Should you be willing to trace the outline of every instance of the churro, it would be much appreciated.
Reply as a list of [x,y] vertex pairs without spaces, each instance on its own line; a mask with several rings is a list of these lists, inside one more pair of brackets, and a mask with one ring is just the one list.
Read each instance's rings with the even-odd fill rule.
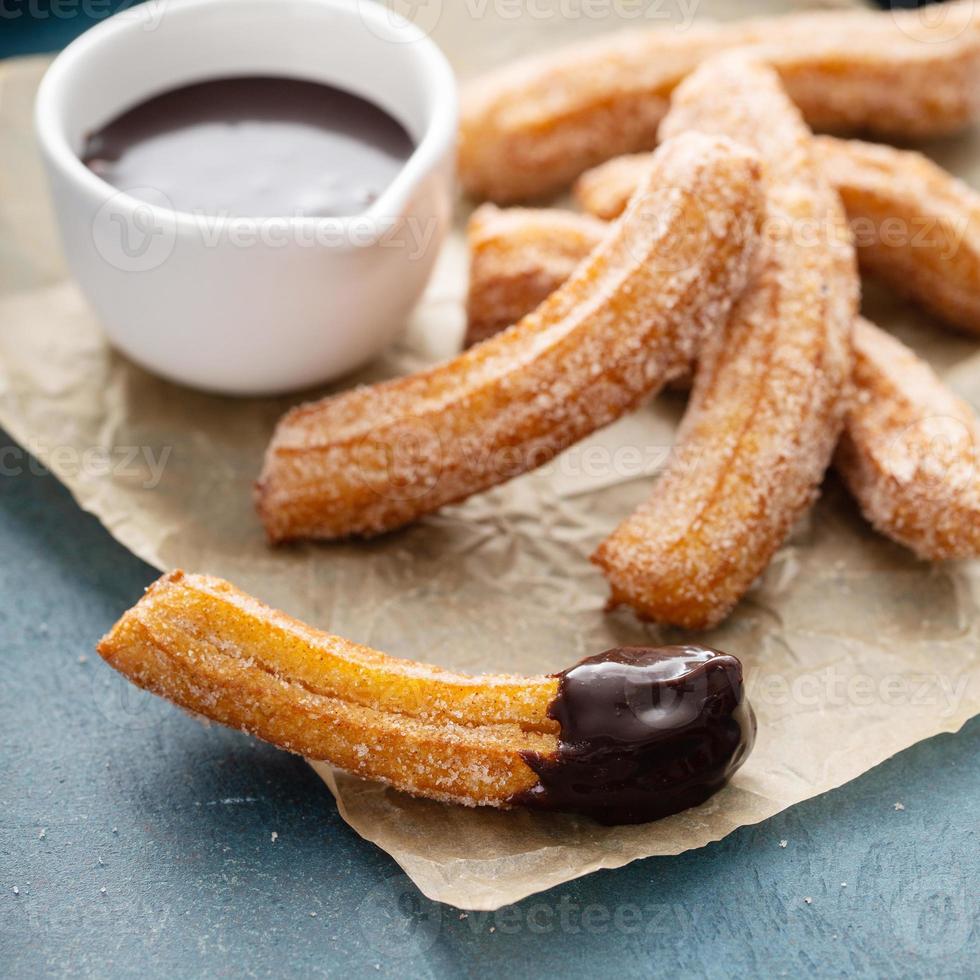
[[467,308],[467,329],[464,343],[467,347],[482,341],[519,321],[564,282],[587,255],[599,244],[610,228],[599,220],[565,211],[514,208],[503,210],[487,203],[474,212],[467,225],[467,240],[471,256]]
[[855,141],[818,138],[814,142],[823,173],[839,191],[852,228],[861,268],[951,325],[971,334],[980,335],[980,194],[919,153]]
[[609,160],[582,173],[573,186],[573,197],[580,207],[588,214],[604,220],[613,220],[619,216],[636,187],[649,169],[651,154],[647,152],[623,155]]
[[[840,194],[851,226],[861,268],[954,327],[980,335],[980,194],[919,153],[851,140],[816,137],[815,151],[824,175]],[[615,158],[581,175],[575,186],[575,198],[587,212],[607,220],[617,217],[649,166],[648,153]]]
[[844,422],[845,390],[851,369],[851,329],[857,312],[858,282],[853,251],[839,198],[821,176],[813,156],[811,135],[771,68],[737,55],[725,55],[704,64],[677,88],[662,136],[693,130],[736,134],[763,159],[767,200],[766,229],[754,278],[735,306],[724,330],[708,338],[701,350],[691,398],[680,430],[676,455],[656,485],[655,494],[605,540],[593,556],[611,583],[613,604],[628,603],[643,617],[690,628],[708,628],[723,619],[768,563],[797,518],[813,500]]
[[[749,753],[756,726],[743,692],[741,666],[736,658],[699,647],[614,649],[554,676],[465,675],[393,657],[310,627],[254,599],[220,579],[175,571],[160,578],[97,646],[101,656],[134,683],[202,716],[253,734],[280,747],[418,796],[473,806],[509,807],[516,804],[586,813],[609,823],[654,819],[702,802],[726,781]],[[656,708],[656,726],[643,719]]]
[[[854,337],[853,395],[834,463],[875,528],[925,558],[980,557],[980,432],[973,409],[947,389],[929,366],[906,347],[869,322],[858,317]],[[482,323],[518,319],[561,283],[559,263],[548,262],[549,250],[556,248],[563,262],[574,261],[577,248],[582,258],[602,236],[603,227],[587,216],[553,210],[511,209],[484,216],[497,229],[492,250],[474,250],[471,262],[476,277],[485,287],[469,297],[471,313]]]
[[501,209],[487,203],[476,210],[466,230],[470,257],[467,301],[467,328],[464,343],[467,347],[518,321],[542,302],[567,279],[571,272],[599,243],[610,228],[604,222],[592,217],[558,209],[513,208]]
[[470,194],[502,203],[538,198],[564,188],[586,169],[613,157],[651,149],[674,87],[704,60],[728,48],[751,45],[778,70],[790,94],[814,128],[834,132],[871,132],[883,138],[918,138],[958,131],[976,118],[980,104],[980,27],[972,0],[930,6],[927,11],[822,11],[728,24],[696,23],[683,33],[660,29],[622,32],[516,62],[472,82],[464,91],[458,161],[461,182]]
[[911,549],[922,559],[980,558],[980,422],[972,408],[948,389],[929,366],[901,342],[860,318],[854,332],[855,366],[855,392],[834,464],[872,526]]
[[419,374],[355,390],[292,410],[281,420],[271,441],[256,492],[257,507],[272,541],[304,537],[329,538],[386,531],[543,464],[567,446],[620,416],[685,368],[704,337],[723,322],[748,278],[763,209],[758,160],[728,139],[691,133],[661,145],[649,177],[618,224],[560,288],[518,324],[443,364]]

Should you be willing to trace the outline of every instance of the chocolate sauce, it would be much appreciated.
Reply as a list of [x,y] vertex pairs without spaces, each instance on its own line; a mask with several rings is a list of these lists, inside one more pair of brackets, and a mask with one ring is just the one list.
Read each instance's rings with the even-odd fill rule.
[[656,648],[616,648],[586,659],[561,674],[558,691],[547,712],[561,726],[557,755],[524,754],[525,761],[539,777],[539,783],[513,801],[527,806],[584,813],[605,824],[637,823],[658,819],[704,802],[731,777],[751,751],[756,730],[754,714],[743,693],[741,664],[736,657],[694,645]]
[[162,193],[175,210],[198,214],[243,217],[344,216],[362,213],[391,182],[415,148],[402,125],[374,104],[352,94],[323,84],[295,79],[267,77],[236,77],[198,83],[168,91],[137,105],[88,136],[81,158],[86,165],[110,184],[157,204]]

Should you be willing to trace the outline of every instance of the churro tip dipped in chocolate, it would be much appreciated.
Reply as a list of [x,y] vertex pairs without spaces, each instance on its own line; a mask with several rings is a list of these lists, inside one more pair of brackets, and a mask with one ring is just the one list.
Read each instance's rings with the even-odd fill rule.
[[700,804],[725,784],[750,754],[756,734],[755,716],[744,693],[741,663],[734,657],[709,648],[690,646],[615,648],[586,659],[558,675],[560,686],[547,714],[559,723],[558,751],[546,756],[525,752],[524,759],[538,776],[538,784],[513,798],[524,806],[580,812],[608,825],[652,821]]
[[246,731],[283,748],[418,796],[472,806],[507,808],[519,805],[585,814],[605,823],[632,823],[656,819],[704,802],[730,778],[751,751],[756,724],[744,692],[741,663],[732,656],[700,647],[614,649],[585,660],[557,676],[463,675],[414,661],[400,660],[312,628],[265,605],[219,579],[176,571],[160,578],[97,646],[101,657],[136,684],[204,717]]
[[560,451],[627,412],[687,367],[704,338],[723,323],[749,277],[763,213],[760,166],[757,157],[726,137],[691,132],[664,142],[654,155],[650,172],[621,218],[563,284],[519,323],[428,371],[351,391],[291,410],[277,424],[256,489],[256,505],[271,541],[376,534],[391,530],[546,463]]

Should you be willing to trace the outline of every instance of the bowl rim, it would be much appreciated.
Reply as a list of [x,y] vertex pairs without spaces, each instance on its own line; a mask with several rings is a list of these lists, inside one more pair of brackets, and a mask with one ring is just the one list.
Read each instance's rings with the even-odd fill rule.
[[455,144],[458,117],[458,97],[455,76],[443,52],[421,29],[376,0],[184,0],[168,9],[168,17],[194,18],[203,9],[227,6],[262,8],[281,14],[285,2],[295,7],[328,8],[361,21],[380,42],[412,44],[418,70],[424,79],[431,104],[430,117],[420,140],[393,180],[368,209],[353,215],[321,217],[288,215],[256,217],[200,214],[163,207],[136,197],[110,184],[87,167],[70,145],[57,110],[79,64],[101,56],[104,46],[129,33],[142,30],[138,7],[121,10],[78,36],[56,56],[41,79],[35,103],[34,128],[40,146],[51,165],[58,168],[67,179],[94,195],[104,207],[109,201],[123,211],[149,213],[159,227],[172,227],[177,233],[239,222],[258,227],[269,224],[311,234],[322,232],[345,234],[356,227],[360,236],[368,231],[370,245],[387,230],[383,223],[404,214],[411,192]]

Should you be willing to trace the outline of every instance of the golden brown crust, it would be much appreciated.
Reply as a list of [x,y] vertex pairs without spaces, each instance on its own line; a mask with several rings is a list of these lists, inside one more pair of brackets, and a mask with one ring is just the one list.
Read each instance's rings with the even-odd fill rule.
[[980,422],[972,408],[948,389],[929,366],[904,345],[866,321],[859,319],[854,333],[856,391],[835,459],[835,466],[873,527],[927,559],[980,558]]
[[667,30],[623,32],[514,63],[471,83],[463,93],[458,163],[462,184],[471,195],[503,203],[538,198],[566,187],[584,170],[611,158],[652,148],[673,88],[702,61],[726,49],[753,44],[777,68],[791,96],[814,128],[832,131],[867,131],[885,138],[918,138],[956,131],[975,119],[980,105],[980,28],[972,0],[964,0],[921,12],[822,11],[720,25],[699,22],[683,33]]
[[816,145],[822,169],[840,193],[852,227],[861,267],[948,323],[974,335],[980,335],[980,194],[920,154],[867,143],[818,138]]
[[636,153],[613,158],[584,172],[576,181],[573,187],[573,196],[580,207],[588,214],[604,220],[614,220],[622,211],[631,194],[650,166],[650,153]]
[[276,745],[413,794],[470,805],[504,806],[513,794],[534,786],[538,777],[522,762],[521,751],[552,753],[557,749],[557,725],[547,717],[547,708],[557,691],[557,678],[492,675],[473,677],[410,661],[400,660],[310,627],[262,604],[221,579],[175,571],[156,581],[136,606],[127,611],[97,647],[102,657],[134,683],[203,716],[253,734]]
[[728,54],[706,63],[680,85],[664,126],[664,137],[693,129],[736,134],[764,160],[767,194],[766,232],[755,277],[734,308],[725,329],[708,339],[699,355],[699,367],[673,460],[657,483],[654,495],[601,544],[594,557],[610,581],[613,603],[629,603],[642,617],[686,627],[707,628],[722,620],[765,567],[795,521],[814,498],[843,424],[845,388],[851,373],[851,330],[857,310],[858,284],[854,256],[839,198],[822,178],[812,152],[811,135],[771,69]]
[[330,538],[387,531],[540,465],[577,440],[616,419],[686,366],[705,335],[724,320],[747,279],[761,214],[758,162],[730,140],[688,133],[661,146],[648,180],[618,224],[563,286],[517,325],[428,372],[356,390],[292,410],[277,425],[257,488],[257,505],[271,541],[303,537]]
[[[977,418],[971,407],[951,393],[928,366],[901,343],[859,317],[854,333],[853,397],[834,463],[876,529],[928,559],[980,557],[980,443]],[[529,296],[520,286],[511,290],[511,283],[537,282],[544,289],[549,276],[537,273],[537,264],[577,220],[577,235],[563,240],[563,254],[573,259],[575,247],[587,254],[590,236],[601,237],[602,226],[584,216],[550,210],[510,209],[510,222],[500,224],[493,252],[473,251],[471,263],[482,279],[493,282],[495,288],[471,297],[471,309],[485,320],[523,315],[525,302],[532,308],[547,295]],[[479,310],[481,303],[496,304],[489,310]]]
[[[516,322],[546,299],[568,276],[560,274],[569,264],[573,268],[597,246],[609,227],[597,218],[556,209],[513,208],[499,209],[492,205],[484,205],[475,213],[483,213],[492,219],[492,232],[470,225],[467,230],[470,261],[469,289],[467,297],[468,339],[472,332],[489,330],[491,324],[499,324],[498,331]],[[492,248],[484,247],[484,240],[492,240]]]
[[471,259],[467,306],[467,330],[463,346],[468,347],[483,341],[520,320],[570,277],[578,265],[600,242],[609,229],[599,220],[563,211],[513,208],[502,210],[488,204],[477,209],[468,221],[467,238]]
[[[980,335],[980,194],[920,154],[881,145],[818,136],[814,149],[825,177],[839,191],[853,232],[861,267],[956,328]],[[649,154],[636,154],[609,161],[581,175],[574,188],[577,201],[588,213],[608,220],[617,216],[649,166]]]

